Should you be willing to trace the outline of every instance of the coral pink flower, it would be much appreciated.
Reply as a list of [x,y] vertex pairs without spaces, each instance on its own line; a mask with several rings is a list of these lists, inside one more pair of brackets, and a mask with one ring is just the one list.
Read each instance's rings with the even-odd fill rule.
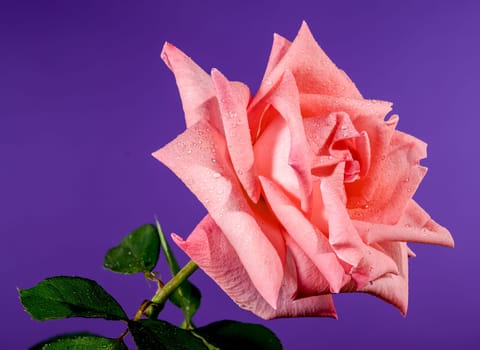
[[304,22],[293,43],[276,34],[263,82],[253,99],[246,85],[230,81],[215,68],[209,76],[180,50],[166,42],[161,56],[175,75],[185,114],[187,130],[153,155],[177,175],[207,208],[208,214],[185,241],[175,234],[174,241],[240,306],[264,318],[292,316],[337,316],[331,294],[342,292],[367,292],[393,304],[405,315],[408,301],[408,258],[413,254],[405,242],[417,242],[454,246],[448,230],[433,221],[411,197],[427,171],[418,162],[427,155],[425,143],[396,129],[398,116],[385,117],[391,111],[391,102],[364,99],[346,73],[336,67],[318,45]]

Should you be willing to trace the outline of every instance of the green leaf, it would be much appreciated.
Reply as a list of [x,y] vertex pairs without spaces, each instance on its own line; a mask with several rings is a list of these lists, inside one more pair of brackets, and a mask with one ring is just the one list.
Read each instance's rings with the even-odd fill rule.
[[29,350],[85,350],[89,349],[96,350],[128,350],[123,340],[107,338],[88,333],[75,333],[73,334],[67,334],[54,337],[33,346]]
[[105,256],[104,261],[104,267],[117,273],[132,274],[139,272],[148,272],[152,270],[157,263],[160,250],[160,242],[155,226],[148,224],[140,227],[125,237],[119,245],[110,249]]
[[262,325],[245,323],[234,321],[225,320],[212,323],[206,326],[200,328],[196,328],[194,332],[199,335],[209,343],[221,349],[236,350],[250,349],[263,350],[281,350],[282,346],[280,341],[272,331]]
[[26,311],[36,320],[47,320],[73,317],[102,318],[110,320],[127,320],[128,318],[124,311],[115,299],[93,280],[79,277],[59,276],[48,278],[29,289],[19,290],[20,299]]
[[[201,295],[200,291],[197,287],[187,280],[186,280],[171,294],[169,298],[171,302],[182,310],[185,320],[183,324],[184,328],[192,328],[192,318],[200,306],[201,299]],[[167,241],[157,219],[155,219],[158,233],[163,251],[167,260],[170,270],[173,276],[177,274],[180,270],[179,266]]]
[[128,325],[130,331],[139,350],[149,350],[153,349],[164,350],[205,350],[209,349],[200,338],[197,337],[189,331],[184,330],[164,321],[158,320],[147,320],[133,321],[129,321]]

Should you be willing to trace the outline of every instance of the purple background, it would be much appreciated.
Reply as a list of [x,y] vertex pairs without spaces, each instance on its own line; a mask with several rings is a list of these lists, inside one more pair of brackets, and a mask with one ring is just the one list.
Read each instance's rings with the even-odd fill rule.
[[[478,162],[480,27],[480,5],[464,1],[343,1],[152,1],[83,1],[1,1],[0,12],[0,230],[2,237],[0,260],[2,325],[0,329],[2,349],[21,349],[61,331],[93,330],[114,337],[120,334],[124,326],[97,320],[74,319],[39,323],[22,311],[15,287],[28,288],[50,275],[81,275],[96,279],[122,303],[131,316],[141,301],[151,296],[155,289],[139,276],[130,277],[113,274],[101,268],[104,252],[131,230],[158,215],[165,231],[187,235],[206,211],[172,173],[149,155],[184,130],[182,109],[172,74],[158,57],[166,39],[182,49],[207,71],[216,66],[231,79],[245,81],[255,93],[264,71],[274,31],[293,39],[303,19],[307,20],[316,39],[335,63],[349,74],[365,97],[394,101],[394,111],[400,114],[400,129],[429,142],[429,158],[423,163],[431,169],[415,197],[438,221],[450,229],[456,241],[456,249],[414,245],[418,257],[410,261],[410,304],[408,316],[404,319],[394,308],[369,295],[337,295],[338,320],[316,318],[263,321],[279,335],[286,349],[356,348],[385,349],[473,349],[480,339],[478,316],[480,308],[478,209],[479,205]],[[198,325],[225,318],[254,322],[262,321],[235,306],[201,271],[192,278],[203,289],[203,305],[195,319]],[[180,312],[168,306],[164,315],[173,322],[180,320]]]

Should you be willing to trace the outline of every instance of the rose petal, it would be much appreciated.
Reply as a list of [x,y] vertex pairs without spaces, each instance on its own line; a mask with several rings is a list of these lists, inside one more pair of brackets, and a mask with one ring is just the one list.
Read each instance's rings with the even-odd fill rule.
[[267,106],[265,99],[277,85],[286,71],[292,72],[298,84],[299,94],[314,94],[362,99],[362,97],[355,85],[345,73],[335,65],[320,47],[313,37],[307,25],[304,21],[295,39],[291,44],[285,39],[279,36],[275,36],[267,70],[258,91],[248,109],[251,131],[254,140],[261,117]]
[[264,177],[260,176],[260,181],[267,200],[276,216],[287,232],[289,237],[304,251],[306,255],[315,265],[319,272],[323,275],[322,279],[326,279],[329,287],[327,292],[338,293],[343,284],[344,270],[337,258],[325,236],[314,227],[288,198],[276,184]]
[[[286,242],[288,251],[290,252],[296,267],[297,285],[296,298],[301,298],[319,295],[331,294],[331,287],[325,277],[311,259],[307,256],[305,252],[290,235],[286,234]],[[343,269],[342,269],[341,274],[345,276]]]
[[215,127],[219,128],[219,111],[212,82],[210,76],[204,71],[190,58],[177,48],[170,43],[166,42],[161,53],[161,57],[174,74],[181,98],[187,127],[191,126],[201,120],[208,121]]
[[[299,108],[299,100],[297,87],[293,76],[287,71],[284,75],[278,86],[271,95],[267,99],[268,104],[275,108],[285,121],[288,128],[288,138],[280,139],[275,133],[271,134],[272,129],[263,133],[276,138],[279,142],[286,152],[288,146],[288,160],[284,163],[276,159],[271,153],[271,148],[262,147],[255,145],[255,154],[262,157],[261,162],[275,162],[283,167],[282,163],[287,164],[294,170],[295,180],[291,178],[291,172],[282,170],[276,173],[272,178],[276,179],[278,183],[282,184],[293,183],[285,187],[299,199],[303,210],[308,212],[310,204],[311,189],[311,176],[310,172],[311,164],[310,155],[302,119]],[[283,173],[287,175],[284,179]],[[266,153],[266,157],[262,155]],[[272,160],[268,160],[269,156]],[[286,142],[289,143],[287,147]]]
[[285,190],[291,197],[296,199],[300,203],[298,196],[299,185],[297,177],[293,168],[288,165],[288,157],[290,150],[290,135],[287,124],[284,119],[277,115],[269,124],[268,127],[262,134],[254,145],[254,152],[257,170],[259,175],[266,177],[273,180]]
[[339,163],[336,167],[334,173],[329,177],[321,179],[320,184],[320,188],[322,199],[324,206],[325,217],[328,223],[329,240],[333,248],[341,259],[353,266],[357,266],[362,256],[360,247],[362,244],[355,229],[352,224],[345,207],[346,197],[343,187],[343,175],[344,163]]
[[254,167],[254,157],[246,109],[248,101],[242,91],[237,92],[230,82],[218,71],[218,70],[212,69],[212,79],[219,103],[225,137],[228,148],[231,161],[239,179],[251,200],[256,203],[260,195],[260,187],[256,175],[256,171]]
[[324,95],[339,96],[358,98],[363,98],[355,85],[342,70],[338,69],[316,42],[307,25],[304,21],[297,35],[288,50],[262,83],[252,104],[258,103],[281,78],[285,71],[291,71],[298,83],[300,93],[311,93]]
[[345,207],[346,197],[344,190],[343,174],[344,170],[344,163],[339,163],[335,169],[331,176],[321,179],[320,184],[320,189],[323,206],[324,217],[328,223],[329,241],[337,256],[342,260],[354,268],[358,266],[364,255],[364,245],[350,219],[347,211]]
[[365,221],[388,224],[394,224],[398,222],[406,206],[426,173],[426,168],[419,165],[419,160],[426,157],[426,144],[413,137],[394,130],[398,118],[394,118],[381,126],[377,126],[376,130],[369,132],[372,151],[371,169],[366,177],[345,186],[348,196],[348,206],[352,218]]
[[154,156],[172,170],[189,188],[203,204],[224,233],[234,248],[259,293],[275,308],[279,291],[283,279],[285,256],[285,244],[278,227],[269,228],[267,214],[254,212],[244,195],[242,188],[232,168],[223,136],[215,128],[204,122],[199,122],[189,128],[166,146],[154,153]]
[[365,233],[364,240],[370,243],[382,241],[397,241],[421,243],[436,244],[449,247],[453,247],[454,243],[449,231],[435,222],[431,218],[414,200],[410,200],[399,222],[395,225],[372,224],[372,223],[360,221],[353,221],[358,230]]
[[317,296],[293,300],[297,287],[297,281],[294,263],[291,257],[287,255],[287,263],[285,277],[278,298],[277,308],[275,309],[263,299],[256,289],[235,250],[211,217],[207,215],[197,226],[185,242],[178,235],[172,235],[173,239],[200,267],[206,273],[241,307],[252,312],[265,319],[282,317],[321,316],[328,317],[337,317],[331,296]]
[[380,298],[398,308],[403,315],[407,313],[408,303],[408,249],[405,243],[401,242],[380,242],[381,245],[385,253],[389,255],[397,264],[399,272],[398,274],[387,274],[377,279],[370,284],[367,285],[360,291],[375,295]]
[[341,96],[336,96],[300,93],[301,112],[305,119],[306,118],[316,116],[326,116],[334,112],[343,112],[348,114],[358,130],[364,130],[356,125],[357,118],[361,118],[360,123],[364,120],[364,124],[377,123],[378,121],[383,122],[385,117],[391,110],[392,103],[384,101],[352,98]]
[[[312,165],[311,173],[316,176],[327,176],[333,170],[332,166],[336,165],[339,162],[347,161],[345,173],[345,182],[351,182],[360,177],[364,176],[368,173],[370,165],[370,147],[368,135],[364,132],[359,133],[355,128],[347,114],[343,112],[333,112],[326,116],[316,116],[304,119],[304,125],[306,136],[311,152],[315,155]],[[350,170],[355,170],[351,176],[355,179],[348,178],[347,173]]]
[[271,51],[265,72],[262,80],[265,80],[270,74],[273,69],[277,66],[280,61],[285,55],[291,45],[291,42],[275,32]]

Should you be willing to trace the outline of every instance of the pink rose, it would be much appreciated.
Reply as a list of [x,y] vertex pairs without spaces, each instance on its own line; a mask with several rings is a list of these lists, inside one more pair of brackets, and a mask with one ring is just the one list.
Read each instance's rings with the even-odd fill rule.
[[408,301],[408,257],[414,255],[405,242],[418,242],[453,246],[453,241],[447,229],[437,224],[412,198],[427,169],[418,164],[426,155],[426,143],[395,129],[399,116],[384,117],[391,111],[391,102],[364,99],[348,76],[334,65],[318,45],[304,22],[293,43],[276,34],[263,81],[256,95],[252,99],[247,85],[230,81],[215,68],[209,76],[180,50],[166,42],[161,56],[175,75],[183,104],[187,129],[174,140],[153,154],[182,180],[206,207],[209,213],[185,241],[175,234],[173,239],[238,305],[264,318],[292,316],[337,316],[331,294],[342,292],[364,292],[372,294],[392,304],[405,315]]

